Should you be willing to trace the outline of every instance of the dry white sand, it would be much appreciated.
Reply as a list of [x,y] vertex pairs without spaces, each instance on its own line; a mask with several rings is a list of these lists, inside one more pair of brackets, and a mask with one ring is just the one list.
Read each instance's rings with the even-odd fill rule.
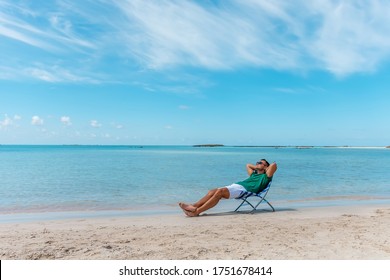
[[194,218],[185,217],[180,211],[175,215],[132,217],[61,220],[30,223],[0,224],[0,259],[143,259],[148,260],[163,259],[167,260],[176,259],[295,259],[299,260],[304,259],[390,259],[390,206],[350,206],[333,208],[311,208],[296,210],[280,210],[276,212],[257,212],[253,214],[222,213],[206,215]]

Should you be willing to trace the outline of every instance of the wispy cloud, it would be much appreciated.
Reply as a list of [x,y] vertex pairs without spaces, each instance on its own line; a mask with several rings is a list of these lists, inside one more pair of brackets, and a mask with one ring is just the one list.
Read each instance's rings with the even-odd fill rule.
[[185,105],[179,105],[178,109],[179,108],[181,110],[188,110],[189,108],[189,106]]
[[51,83],[60,82],[69,82],[73,83],[77,82],[94,83],[100,83],[97,79],[89,76],[81,71],[75,70],[66,69],[60,66],[55,65],[49,66],[44,65],[40,64],[36,64],[31,67],[26,68],[20,71],[24,73],[26,77],[31,77],[48,82],[53,82]]
[[74,15],[77,15],[76,11],[71,9],[65,10],[61,2],[54,6],[49,3],[40,3],[38,7],[32,2],[28,4],[16,4],[12,1],[4,1],[2,4],[3,10],[0,14],[0,35],[11,38],[44,50],[54,52],[63,49],[65,46],[73,48],[77,46],[91,48],[95,46],[87,40],[83,39],[83,34],[75,32],[72,21],[77,23],[79,19]]
[[[89,11],[93,15],[93,6],[90,11],[86,2],[80,6],[64,0],[53,2],[49,1],[38,4],[33,2],[16,3],[12,1],[0,1],[0,36],[10,40],[5,40],[0,57],[3,69],[7,69],[7,74],[0,74],[0,79],[22,79],[31,78],[54,83],[62,82],[73,83],[97,83],[104,75],[92,70],[93,66],[88,64],[99,58],[94,57],[99,49],[99,35],[96,35],[99,25],[94,26],[93,16],[87,16]],[[96,21],[99,15],[95,13]]]
[[[228,1],[181,1],[177,0],[147,1],[136,0],[110,1],[73,1],[63,0],[42,2],[17,2],[4,0],[0,2],[0,36],[8,38],[5,49],[0,55],[3,69],[15,67],[29,77],[48,82],[92,83],[101,80],[115,80],[115,76],[104,61],[114,61],[116,67],[123,70],[121,79],[126,80],[132,72],[140,68],[159,72],[186,67],[199,68],[214,71],[224,71],[244,68],[275,69],[281,71],[300,71],[323,70],[338,76],[374,71],[390,57],[390,18],[388,14],[390,3],[384,0],[340,1],[281,1],[232,0]],[[40,57],[33,57],[21,54],[28,52],[28,48],[42,52]],[[19,46],[14,50],[11,40],[25,45],[26,50]],[[17,75],[0,74],[0,79],[9,79]],[[16,65],[9,57],[21,57]]]
[[342,76],[356,72],[367,72],[374,71],[384,61],[388,60],[390,55],[390,38],[388,35],[390,32],[390,19],[388,11],[390,10],[390,2],[378,0],[376,1],[339,1],[335,2],[325,1],[321,1],[315,5],[310,6],[312,13],[318,16],[321,20],[321,25],[316,29],[313,37],[308,42],[308,50],[317,61],[319,61],[321,67],[326,69],[332,73]]
[[121,124],[119,124],[114,122],[110,124],[112,125],[111,126],[114,128],[118,129],[122,129],[125,127]]
[[278,92],[286,93],[291,94],[297,93],[298,90],[297,89],[289,88],[274,88],[275,91]]
[[121,25],[128,50],[142,63],[151,68],[158,69],[177,66],[188,65],[216,70],[223,69],[232,69],[249,66],[282,70],[305,70],[322,69],[339,76],[375,70],[382,61],[388,59],[390,55],[389,46],[390,42],[389,33],[390,19],[386,13],[390,8],[390,3],[383,1],[362,1],[358,2],[342,1],[290,1],[224,1],[222,5],[202,6],[196,2],[180,1],[164,1],[148,2],[131,0],[117,3],[128,19],[128,24]]
[[294,87],[296,88],[286,87],[273,88],[270,90],[277,92],[287,94],[313,94],[313,92],[318,93],[316,94],[326,93],[326,91],[324,88],[316,86],[308,85],[306,85],[302,87]]

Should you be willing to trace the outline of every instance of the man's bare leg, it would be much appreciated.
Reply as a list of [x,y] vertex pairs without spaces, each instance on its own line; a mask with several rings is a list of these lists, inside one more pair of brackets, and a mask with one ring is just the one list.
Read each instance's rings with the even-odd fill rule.
[[218,188],[216,189],[209,190],[207,194],[197,202],[193,204],[192,205],[197,208],[201,207],[203,205],[209,201],[215,194],[219,189]]
[[220,188],[213,192],[213,196],[211,197],[204,203],[199,207],[196,208],[195,211],[189,211],[185,210],[185,214],[188,216],[192,217],[197,216],[201,213],[217,205],[219,201],[223,198],[229,199],[230,195],[229,190],[226,188]]
[[182,209],[190,212],[194,212],[196,209],[196,208],[200,207],[208,201],[215,193],[218,189],[212,189],[202,198],[197,202],[193,204],[188,204],[181,202],[180,201],[179,205]]

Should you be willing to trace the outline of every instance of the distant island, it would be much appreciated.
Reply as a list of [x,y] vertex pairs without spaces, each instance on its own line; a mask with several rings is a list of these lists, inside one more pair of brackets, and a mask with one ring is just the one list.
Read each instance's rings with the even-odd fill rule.
[[[360,146],[350,146],[346,145],[342,146],[315,146],[305,145],[301,146],[285,145],[236,145],[231,146],[222,144],[196,144],[198,145],[193,145],[193,147],[226,147],[247,148],[276,148],[274,149],[283,148],[288,148],[303,149],[324,148],[369,148],[371,147]],[[378,148],[386,148],[390,149],[390,146],[384,146],[380,147],[376,147]]]
[[222,147],[225,145],[221,144],[196,144],[198,145],[193,145],[193,147]]

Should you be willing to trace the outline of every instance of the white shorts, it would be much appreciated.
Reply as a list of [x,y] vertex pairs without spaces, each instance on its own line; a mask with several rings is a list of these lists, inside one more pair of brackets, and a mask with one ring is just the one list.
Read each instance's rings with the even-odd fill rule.
[[234,184],[228,185],[230,186],[225,186],[229,191],[230,194],[229,199],[234,199],[240,196],[243,192],[247,192],[247,190],[242,186],[238,184],[232,183]]

